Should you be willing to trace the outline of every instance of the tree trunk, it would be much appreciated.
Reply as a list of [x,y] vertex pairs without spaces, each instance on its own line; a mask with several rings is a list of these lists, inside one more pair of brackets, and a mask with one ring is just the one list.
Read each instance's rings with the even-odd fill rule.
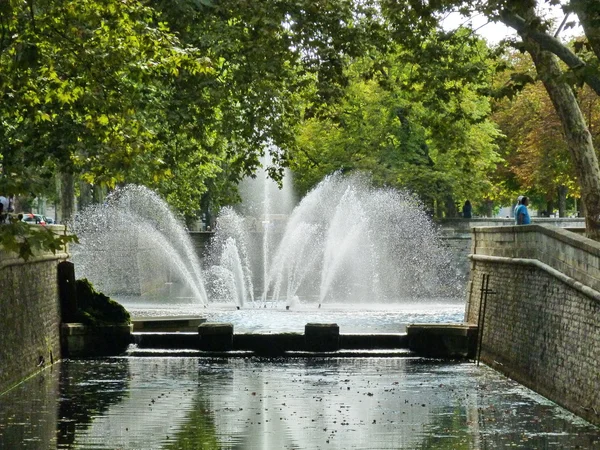
[[571,88],[562,78],[562,72],[555,56],[549,52],[541,50],[539,46],[532,40],[522,36],[534,61],[539,76],[544,84],[562,124],[570,154],[573,160],[582,191],[582,201],[585,205],[586,215],[586,235],[592,239],[600,241],[600,169],[590,133],[587,127],[584,117]]
[[547,200],[546,205],[546,216],[549,217],[553,214],[554,208],[554,203],[553,199],[549,199],[551,200]]
[[92,187],[91,185],[85,182],[81,181],[79,185],[78,210],[82,210],[88,206],[93,202],[93,198]]
[[450,194],[445,197],[445,217],[449,218],[453,218],[458,217],[458,210],[455,203],[453,198]]
[[566,201],[567,197],[568,189],[566,186],[562,185],[558,187],[558,203],[559,217],[561,218],[566,217]]
[[[593,69],[589,70],[587,63],[569,48],[556,38],[543,31],[539,31],[533,24],[537,23],[539,20],[529,2],[522,2],[517,7],[523,9],[523,14],[526,18],[522,17],[514,11],[507,9],[500,11],[500,20],[506,25],[516,30],[525,42],[535,43],[541,50],[549,51],[559,57],[567,66],[575,71],[578,76],[600,96],[600,78]],[[586,30],[586,37],[588,37],[588,30]],[[589,0],[583,0],[583,2],[589,2]]]
[[485,213],[484,211],[485,217],[492,217],[493,215],[493,206],[494,204],[492,200],[487,199],[484,201]]
[[92,202],[96,204],[102,203],[104,201],[105,195],[105,190],[102,186],[98,185],[93,185],[92,188]]
[[438,198],[435,202],[435,217],[438,218],[443,218],[444,208],[443,204]]
[[61,208],[60,221],[61,224],[66,224],[72,220],[74,213],[75,196],[74,183],[74,176],[72,172],[62,172],[60,176],[60,204]]

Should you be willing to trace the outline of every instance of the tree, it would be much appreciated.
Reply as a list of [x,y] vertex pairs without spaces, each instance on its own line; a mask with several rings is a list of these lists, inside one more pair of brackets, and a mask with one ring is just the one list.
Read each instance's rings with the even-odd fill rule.
[[[4,174],[28,173],[30,167],[47,167],[47,173],[54,171],[64,174],[62,181],[67,190],[72,184],[73,174],[83,174],[86,181],[114,185],[123,181],[133,168],[145,163],[144,167],[155,176],[164,176],[169,170],[154,153],[160,146],[157,127],[163,102],[168,97],[179,72],[185,71],[201,78],[211,78],[212,71],[208,61],[194,50],[180,47],[176,38],[153,20],[153,11],[137,2],[97,1],[56,2],[3,2],[0,54],[2,65],[0,87],[3,100],[0,110],[4,133],[0,150]],[[63,198],[68,203],[70,194]]]
[[[587,43],[579,48],[593,50],[581,57],[549,33],[549,23],[545,21],[536,13],[534,0],[495,0],[471,2],[448,0],[440,2],[423,13],[429,18],[443,10],[457,9],[466,14],[476,11],[484,14],[493,21],[500,21],[517,31],[521,40],[516,45],[530,54],[535,64],[538,76],[543,82],[561,122],[569,151],[574,164],[581,189],[586,218],[586,234],[596,240],[600,240],[600,169],[590,133],[569,81],[588,84],[596,93],[600,93],[600,76],[598,69],[600,42],[600,5],[595,0],[570,0],[564,10],[576,13],[584,28]],[[568,66],[569,71],[565,72],[558,63],[558,57]],[[550,0],[545,3],[558,4],[556,0]]]
[[[196,123],[209,128],[222,150],[223,157],[218,166],[219,176],[206,181],[207,190],[202,201],[204,208],[234,201],[236,197],[236,185],[245,176],[251,176],[260,164],[260,158],[267,150],[272,151],[273,166],[267,168],[273,178],[278,179],[283,173],[282,168],[287,165],[295,147],[297,128],[304,112],[313,116],[318,115],[323,105],[335,102],[340,96],[346,83],[344,69],[348,57],[362,53],[381,34],[376,19],[377,9],[366,3],[342,0],[301,0],[296,2],[235,0],[229,2],[177,0],[173,1],[153,0],[150,4],[160,13],[161,17],[186,45],[193,47],[209,57],[217,74],[215,82],[202,84],[180,83],[172,103],[168,107],[169,115],[196,116]],[[181,184],[166,180],[158,190],[169,193]]]
[[[506,164],[499,168],[494,181],[496,185],[509,187],[505,192],[505,201],[513,202],[517,195],[525,191],[541,210],[553,211],[558,196],[558,204],[560,216],[565,216],[566,193],[570,192],[572,197],[580,198],[573,165],[568,152],[560,121],[543,85],[539,83],[527,83],[516,96],[499,98],[495,103],[493,119],[500,126],[503,136],[499,141],[500,150]],[[507,54],[504,59],[511,71],[497,81],[497,86],[505,87],[511,83],[510,75],[517,71],[524,77],[531,75],[535,76],[535,68],[529,56],[515,51]],[[577,92],[580,101],[589,111],[588,120],[592,119],[593,103],[591,103],[586,88]]]
[[[325,175],[335,170],[347,172],[357,170],[369,172],[376,184],[397,187],[415,192],[433,210],[434,204],[442,205],[451,216],[455,214],[455,201],[482,196],[490,190],[489,175],[497,160],[494,141],[498,133],[487,117],[491,113],[487,97],[478,95],[478,89],[487,87],[490,71],[486,46],[466,34],[455,36],[433,31],[417,50],[397,45],[388,54],[371,52],[368,56],[354,59],[346,73],[348,84],[340,101],[323,108],[319,116],[309,116],[304,123],[298,142],[298,150],[293,154],[291,166],[295,173],[295,181],[306,191]],[[466,64],[459,67],[454,66],[458,60]]]

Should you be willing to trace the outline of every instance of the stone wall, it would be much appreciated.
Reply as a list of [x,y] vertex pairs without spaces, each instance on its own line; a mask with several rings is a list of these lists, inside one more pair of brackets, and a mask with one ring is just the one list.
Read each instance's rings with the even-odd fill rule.
[[[472,237],[471,232],[472,228],[493,226],[495,227],[506,226],[510,227],[514,226],[514,219],[498,218],[483,218],[465,219],[458,218],[454,219],[440,219],[436,221],[441,243],[451,250],[452,262],[464,279],[468,279],[470,267],[468,255],[470,254],[472,244],[471,239]],[[585,222],[583,218],[532,218],[533,224],[545,225],[549,225],[569,230],[578,234],[583,234],[585,230]]]
[[25,263],[20,259],[0,254],[0,394],[22,380],[61,358],[60,341],[60,306],[57,279],[57,264],[67,258],[68,254],[38,256]]
[[[466,321],[476,324],[482,310],[483,326],[481,360],[512,378],[540,393],[593,423],[600,425],[600,317],[600,243],[554,227],[531,225],[523,226],[477,228],[473,230],[471,265]],[[482,291],[484,274],[489,274],[489,292],[481,310],[479,301],[486,295]]]

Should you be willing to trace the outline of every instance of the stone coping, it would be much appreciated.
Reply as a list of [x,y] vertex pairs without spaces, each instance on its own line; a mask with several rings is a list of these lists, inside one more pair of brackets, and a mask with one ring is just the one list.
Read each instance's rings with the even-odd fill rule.
[[153,317],[135,318],[131,320],[134,331],[151,331],[153,330],[158,331],[162,330],[169,331],[175,330],[182,331],[196,331],[199,325],[206,322],[207,318],[198,316],[171,316],[169,317]]
[[71,257],[69,253],[61,252],[54,253],[50,252],[35,256],[31,257],[26,261],[15,254],[8,254],[5,252],[0,250],[0,269],[12,266],[18,266],[28,264],[50,261],[62,261],[67,260]]
[[540,233],[551,237],[560,241],[594,254],[600,256],[600,242],[598,242],[565,229],[549,225],[540,225],[533,224],[529,225],[519,225],[496,227],[492,226],[488,227],[474,227],[471,231],[475,234],[491,234],[511,232],[515,234],[528,233]]
[[163,317],[157,316],[150,316],[146,317],[136,317],[132,319],[132,322],[153,322],[166,321],[170,322],[175,321],[206,321],[206,318],[203,316],[161,316]]
[[477,261],[498,263],[522,265],[529,266],[533,266],[543,270],[581,293],[599,302],[600,302],[600,292],[597,291],[572,278],[544,263],[536,259],[514,258],[473,254],[475,255],[470,255],[470,259]]
[[71,336],[84,335],[96,333],[101,332],[108,332],[115,333],[113,332],[131,333],[133,329],[133,324],[125,325],[87,325],[80,323],[63,323],[61,326],[62,332],[67,336]]

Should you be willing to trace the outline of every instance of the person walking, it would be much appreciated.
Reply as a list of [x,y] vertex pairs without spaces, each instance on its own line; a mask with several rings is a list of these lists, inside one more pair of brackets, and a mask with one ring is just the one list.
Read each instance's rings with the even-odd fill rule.
[[520,202],[515,209],[515,221],[516,225],[526,225],[531,223],[531,220],[528,211],[527,207],[529,203],[528,196],[523,196]]
[[463,214],[463,218],[472,218],[472,206],[469,200],[466,200],[466,201],[462,209]]

